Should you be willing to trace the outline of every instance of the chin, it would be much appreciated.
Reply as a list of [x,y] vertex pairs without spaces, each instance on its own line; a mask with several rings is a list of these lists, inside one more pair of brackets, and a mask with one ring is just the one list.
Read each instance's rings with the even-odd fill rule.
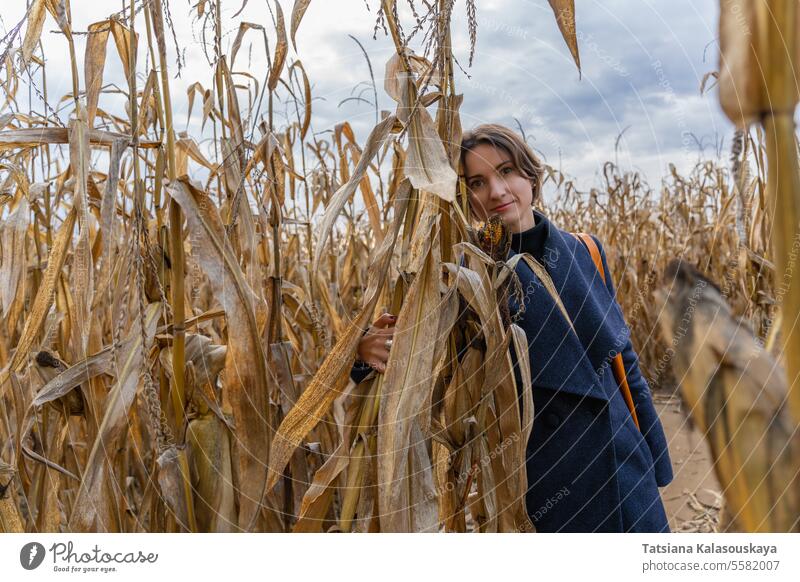
[[516,224],[521,222],[523,220],[523,216],[519,213],[510,209],[509,210],[501,214],[503,220],[508,223],[512,223]]

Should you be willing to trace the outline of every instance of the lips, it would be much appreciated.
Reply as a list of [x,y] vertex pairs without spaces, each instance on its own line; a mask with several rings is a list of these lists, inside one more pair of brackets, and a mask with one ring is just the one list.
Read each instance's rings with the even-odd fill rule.
[[493,211],[501,211],[506,209],[511,206],[513,202],[509,202],[504,205],[500,206],[494,208]]

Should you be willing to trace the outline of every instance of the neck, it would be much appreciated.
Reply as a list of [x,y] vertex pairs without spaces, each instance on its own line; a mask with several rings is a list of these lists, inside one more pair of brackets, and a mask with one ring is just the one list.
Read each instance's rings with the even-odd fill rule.
[[524,231],[517,232],[513,232],[511,238],[511,250],[514,252],[525,252],[529,253],[538,259],[542,258],[545,247],[545,243],[549,235],[549,225],[546,219],[542,215],[536,216],[531,210],[531,220],[536,223]]
[[532,209],[529,209],[527,215],[523,217],[520,221],[512,225],[508,225],[509,231],[513,234],[518,234],[526,231],[532,229],[536,225],[537,221]]
[[508,225],[509,231],[513,234],[517,234],[523,232],[532,228],[535,226],[535,219],[532,210],[529,210],[527,215],[523,217],[523,219],[516,223],[512,225]]

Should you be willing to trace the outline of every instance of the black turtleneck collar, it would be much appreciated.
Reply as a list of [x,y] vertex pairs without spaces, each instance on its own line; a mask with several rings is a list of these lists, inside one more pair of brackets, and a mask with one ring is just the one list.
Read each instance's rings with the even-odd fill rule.
[[524,231],[517,233],[512,233],[511,246],[511,252],[516,253],[526,252],[530,254],[539,261],[541,262],[544,254],[544,244],[549,235],[550,221],[541,213],[535,210],[532,210],[534,217],[534,226]]

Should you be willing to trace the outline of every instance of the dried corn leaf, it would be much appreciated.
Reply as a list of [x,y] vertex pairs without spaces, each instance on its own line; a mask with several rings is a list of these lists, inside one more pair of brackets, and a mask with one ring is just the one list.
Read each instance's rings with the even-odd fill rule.
[[131,41],[133,40],[134,51],[138,45],[138,34],[131,40],[131,30],[120,23],[121,22],[113,18],[110,22],[111,31],[121,62],[122,62],[126,80],[131,84],[133,71],[132,69],[133,63],[131,53]]
[[311,0],[295,0],[294,3],[291,16],[291,30],[290,34],[292,43],[296,51],[296,41],[295,37],[301,21],[309,5]]
[[72,32],[65,5],[65,0],[46,0],[46,7],[56,21],[62,31],[70,42],[72,41]]
[[238,448],[238,463],[241,492],[238,526],[250,532],[256,525],[265,493],[264,487],[267,477],[265,451],[269,450],[273,428],[271,424],[272,412],[269,401],[267,362],[256,319],[256,309],[260,301],[245,280],[244,275],[226,237],[219,214],[210,197],[190,184],[187,178],[181,178],[167,185],[169,193],[180,205],[187,217],[193,253],[206,273],[214,294],[221,302],[226,314],[229,332],[225,371],[225,389],[233,408]]
[[147,306],[144,315],[145,338],[141,336],[139,323],[133,320],[125,352],[121,350],[117,357],[120,368],[116,371],[116,380],[106,400],[106,404],[97,437],[93,443],[69,521],[69,529],[74,532],[109,531],[113,528],[113,514],[117,509],[109,495],[104,494],[103,487],[105,482],[112,490],[119,485],[115,480],[112,464],[117,442],[125,431],[128,412],[137,392],[142,366],[146,365],[141,356],[148,351],[153,339],[160,313],[160,304],[154,303]]
[[408,454],[408,465],[406,478],[408,485],[408,503],[409,531],[414,532],[433,533],[438,531],[438,509],[436,501],[436,491],[434,486],[432,462],[429,455],[425,436],[422,432],[418,421],[411,422],[410,443]]
[[332,498],[334,482],[347,467],[350,462],[349,450],[357,424],[357,416],[360,410],[359,402],[363,397],[365,386],[349,381],[344,389],[333,404],[334,416],[339,434],[339,442],[336,448],[328,457],[325,462],[316,472],[311,483],[302,500],[297,521],[293,530],[296,533],[320,532]]
[[795,80],[800,72],[800,42],[793,47],[785,46],[789,37],[781,36],[772,40],[778,46],[770,47],[771,36],[777,36],[781,26],[800,26],[800,11],[795,9],[795,23],[783,23],[780,15],[771,14],[777,3],[765,0],[727,0],[720,3],[719,38],[720,47],[719,60],[719,97],[721,107],[730,120],[739,127],[744,127],[754,121],[763,113],[768,111],[781,112],[792,112],[797,102],[797,85],[792,79],[788,82],[795,90],[789,92],[771,91],[768,83],[774,69],[783,66],[783,60],[789,56],[794,62]]
[[15,351],[8,366],[0,374],[0,397],[3,396],[6,383],[10,377],[10,373],[20,371],[25,362],[49,311],[55,295],[55,287],[63,267],[76,218],[77,213],[73,207],[68,214],[54,241],[42,281]]
[[206,413],[190,421],[186,434],[191,475],[191,482],[195,497],[195,507],[198,530],[202,532],[216,532],[220,533],[237,531],[237,517],[233,481],[230,433],[225,424],[214,414]]
[[89,169],[89,144],[86,125],[82,119],[70,121],[70,163],[74,179],[74,196],[78,219],[79,233],[74,252],[74,265],[72,271],[72,286],[76,309],[76,319],[73,332],[79,355],[85,357],[89,339],[92,319],[91,308],[94,291],[94,268],[90,242],[89,207],[87,188],[87,181]]
[[[114,354],[111,347],[107,347],[100,352],[77,362],[47,382],[39,391],[31,404],[32,407],[37,407],[65,396],[83,383],[103,374],[113,374]],[[118,349],[124,352],[130,351],[130,344],[136,340],[130,336]]]
[[0,302],[3,308],[3,316],[7,318],[13,302],[18,292],[24,296],[24,292],[20,289],[20,285],[24,283],[23,275],[27,267],[26,262],[25,242],[29,221],[30,205],[26,196],[21,191],[16,207],[9,214],[7,219],[0,227],[0,238],[2,250],[2,255],[0,265]]
[[[455,275],[455,284],[465,299],[480,318],[486,346],[486,369],[493,372],[486,375],[485,394],[490,396],[493,407],[478,413],[479,426],[487,431],[489,450],[501,450],[499,455],[492,455],[492,479],[496,480],[497,489],[490,505],[497,513],[499,531],[529,531],[530,524],[524,506],[524,492],[526,488],[524,468],[524,433],[520,424],[520,415],[512,365],[508,348],[515,331],[507,332],[503,329],[496,298],[495,286],[486,261],[481,259],[481,250],[462,243],[463,249],[480,260],[475,262],[476,270],[445,264],[449,271]],[[532,411],[525,411],[525,419],[532,418]],[[527,349],[522,352],[521,359],[527,358]]]
[[231,67],[233,67],[244,36],[248,30],[259,30],[264,31],[264,27],[262,25],[249,22],[241,22],[237,34],[231,47],[230,58]]
[[[694,269],[685,264],[672,263],[669,279],[673,281],[668,295],[665,289],[656,294],[662,316],[659,321],[665,340],[676,347],[673,364],[677,377],[682,378],[681,393],[693,418],[707,438],[714,461],[714,469],[725,494],[734,521],[747,532],[797,532],[800,525],[800,445],[787,405],[787,381],[785,371],[760,344],[746,324],[734,317],[726,301],[714,286]],[[683,340],[673,342],[677,336]]]
[[273,58],[267,85],[269,92],[274,91],[282,74],[288,50],[288,45],[283,12],[279,1],[275,0],[276,10],[276,23],[275,21],[277,39],[275,51]]
[[560,31],[568,47],[577,67],[580,73],[581,68],[580,61],[575,22],[575,11],[574,0],[548,0],[553,11]]
[[[398,104],[397,119],[404,119],[405,111],[409,112],[407,124],[409,128],[404,171],[416,188],[434,193],[446,201],[454,202],[457,179],[456,173],[451,165],[443,144],[430,114],[425,107],[416,102],[416,92],[411,75],[399,68],[396,73],[399,86],[401,90],[401,98]],[[413,109],[415,102],[418,106]]]
[[84,69],[87,115],[87,127],[92,128],[98,104],[100,91],[102,87],[104,66],[106,58],[107,42],[111,29],[111,23],[109,19],[89,25],[84,61]]
[[338,189],[331,199],[320,222],[318,240],[315,250],[312,271],[318,273],[322,254],[335,221],[344,206],[365,176],[369,165],[394,125],[395,117],[389,116],[372,129],[363,152],[350,179]]
[[433,388],[434,354],[442,338],[438,337],[440,309],[439,274],[440,261],[437,226],[438,206],[429,199],[417,230],[418,236],[423,242],[423,268],[416,276],[399,314],[382,390],[378,427],[378,477],[379,507],[393,510],[382,511],[380,518],[381,532],[400,532],[429,530],[430,512],[436,513],[433,496],[418,509],[411,500],[412,480],[419,480],[418,485],[428,484],[428,476],[432,487],[431,461],[412,439],[415,435],[421,438],[418,416],[424,414],[424,409],[430,410],[430,401]]
[[[0,152],[18,148],[33,148],[48,144],[69,144],[69,132],[68,128],[47,127],[43,128],[10,130],[0,132]],[[127,146],[130,142],[130,136],[118,133],[98,130],[89,130],[88,134],[89,142],[93,145],[111,146],[115,140],[122,140]],[[139,148],[157,148],[161,146],[161,142],[152,140],[140,140]]]
[[304,111],[304,115],[300,131],[300,139],[304,141],[310,125],[312,113],[312,99],[309,79],[303,66],[300,60],[295,60],[289,68],[290,75],[296,66],[301,71],[303,84],[304,97],[303,101]]
[[193,531],[194,510],[191,500],[187,500],[184,490],[185,483],[190,482],[189,467],[185,449],[178,449],[175,445],[171,445],[162,452],[157,459],[158,469],[158,480],[162,497],[170,509],[177,523],[186,531]]
[[[125,142],[116,139],[111,146],[109,154],[109,167],[105,187],[101,201],[100,216],[100,231],[103,235],[102,246],[102,274],[110,277],[111,269],[111,254],[113,250],[113,241],[117,240],[117,230],[115,226],[116,195],[119,184],[120,166],[121,158],[125,148]],[[101,282],[98,289],[102,289],[106,286]]]
[[25,528],[23,522],[13,496],[15,484],[12,478],[2,477],[5,482],[0,481],[0,533],[25,533]]
[[21,53],[23,65],[27,65],[30,61],[34,50],[40,39],[46,14],[46,0],[34,0],[29,9],[28,16],[28,25],[21,49]]
[[355,317],[325,359],[298,401],[280,425],[270,453],[270,473],[268,488],[273,487],[286,466],[294,450],[311,430],[325,415],[333,402],[346,386],[355,353],[364,328],[372,316],[381,290],[386,279],[393,249],[408,205],[410,193],[410,182],[404,181],[396,195],[395,204],[395,216],[390,235],[385,237],[369,267],[368,284],[364,306]]

